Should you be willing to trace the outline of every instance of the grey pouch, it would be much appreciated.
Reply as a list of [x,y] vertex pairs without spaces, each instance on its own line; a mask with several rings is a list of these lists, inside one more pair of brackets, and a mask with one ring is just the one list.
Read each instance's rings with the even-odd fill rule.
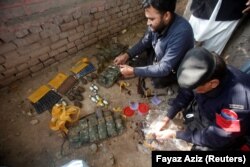
[[104,111],[104,115],[106,123],[108,135],[110,137],[116,136],[117,135],[117,131],[115,123],[113,118],[112,115],[111,111]]
[[80,136],[81,142],[82,144],[86,144],[89,143],[89,139],[90,141],[89,136],[88,123],[87,119],[83,119],[79,121],[79,125],[81,130],[80,131]]
[[103,113],[101,108],[99,108],[96,110],[96,114],[98,121],[98,128],[99,138],[102,139],[106,139],[108,137],[107,128],[105,120],[103,116]]
[[91,115],[87,117],[89,126],[89,136],[90,142],[95,142],[99,140],[98,129],[97,123],[98,125],[97,119],[95,115]]

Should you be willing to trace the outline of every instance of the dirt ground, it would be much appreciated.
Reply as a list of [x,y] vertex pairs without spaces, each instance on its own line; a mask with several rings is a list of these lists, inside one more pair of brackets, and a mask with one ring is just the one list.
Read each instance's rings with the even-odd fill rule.
[[[15,166],[36,167],[54,167],[60,166],[72,160],[77,159],[85,160],[91,167],[126,167],[138,167],[142,166],[147,167],[151,166],[151,155],[149,150],[142,146],[141,136],[138,132],[138,124],[141,120],[145,120],[147,116],[142,116],[137,114],[131,118],[125,119],[126,125],[126,130],[123,134],[92,145],[83,146],[77,149],[70,147],[68,141],[63,138],[58,132],[52,131],[49,127],[49,123],[52,115],[47,111],[41,114],[30,112],[30,107],[27,102],[27,97],[35,90],[43,84],[45,84],[59,72],[70,74],[69,70],[81,57],[88,56],[95,65],[96,61],[92,56],[97,52],[96,46],[92,46],[80,52],[75,56],[69,59],[62,60],[58,63],[42,71],[36,76],[24,79],[0,90],[0,111],[1,115],[0,122],[0,166],[17,167]],[[141,98],[137,93],[136,87],[137,79],[125,80],[130,83],[131,95],[121,92],[119,86],[115,85],[109,89],[99,86],[101,95],[105,97],[110,103],[110,107],[127,107],[130,101],[143,102],[148,103],[152,111],[165,111],[167,107],[166,101],[175,95],[159,97],[164,101],[159,106],[155,106],[151,103],[149,98]],[[233,37],[223,55],[229,64],[232,64],[238,67],[249,58],[250,45],[249,44],[250,38],[249,19],[246,20]],[[143,34],[145,27],[145,22],[136,24],[125,32],[117,37],[119,42],[126,44],[133,45]],[[90,82],[86,85],[81,85],[87,90],[83,94],[84,98],[83,102],[83,107],[81,110],[81,116],[95,112],[96,106],[88,97],[90,93],[89,87],[91,84]],[[178,10],[184,11],[185,4],[183,1]],[[178,149],[175,145],[171,145],[168,150],[174,150]],[[166,93],[165,89],[157,91]],[[151,85],[148,81],[147,85]]]

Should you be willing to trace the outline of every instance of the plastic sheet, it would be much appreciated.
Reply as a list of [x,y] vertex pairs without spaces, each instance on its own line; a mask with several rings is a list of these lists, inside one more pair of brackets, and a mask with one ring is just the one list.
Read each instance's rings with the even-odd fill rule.
[[68,163],[60,167],[89,167],[85,161],[81,160],[73,160]]
[[[160,130],[156,128],[158,123],[165,117],[166,113],[166,111],[158,110],[150,110],[148,115],[143,123],[143,126],[142,131],[144,135],[144,141],[143,145],[149,149],[154,150],[166,150],[171,151],[176,150],[187,151],[191,149],[191,144],[179,139],[167,139],[163,141],[160,142],[156,140],[152,134]],[[173,121],[170,121],[167,128],[166,129],[175,130],[179,130],[183,127],[182,126],[178,125]]]

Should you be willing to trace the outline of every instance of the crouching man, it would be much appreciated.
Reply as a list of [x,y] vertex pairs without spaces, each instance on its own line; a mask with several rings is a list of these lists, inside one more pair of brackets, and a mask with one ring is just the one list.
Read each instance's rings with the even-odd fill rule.
[[[227,66],[221,57],[213,54],[203,48],[194,48],[187,52],[177,71],[177,77],[178,83],[181,88],[178,94],[169,107],[167,115],[157,127],[159,131],[155,134],[157,140],[163,140],[169,138],[175,138],[182,139],[193,144],[192,150],[250,150],[247,144],[247,140],[250,135],[250,76],[231,66]],[[164,126],[168,124],[170,119],[173,119],[177,113],[183,109],[183,113],[186,126],[184,131],[164,130]]]

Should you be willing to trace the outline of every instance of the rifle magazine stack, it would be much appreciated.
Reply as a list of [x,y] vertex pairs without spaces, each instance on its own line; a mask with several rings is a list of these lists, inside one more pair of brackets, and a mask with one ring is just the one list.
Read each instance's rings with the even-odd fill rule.
[[51,90],[48,86],[44,85],[43,85],[40,87],[28,97],[29,102],[30,101],[36,112],[40,114],[41,113],[47,110],[50,111],[54,105],[60,101],[62,97],[53,90]]
[[77,79],[79,79],[96,70],[93,64],[89,62],[87,58],[84,58],[82,59],[75,64],[71,69],[71,73],[72,71],[75,75]]

